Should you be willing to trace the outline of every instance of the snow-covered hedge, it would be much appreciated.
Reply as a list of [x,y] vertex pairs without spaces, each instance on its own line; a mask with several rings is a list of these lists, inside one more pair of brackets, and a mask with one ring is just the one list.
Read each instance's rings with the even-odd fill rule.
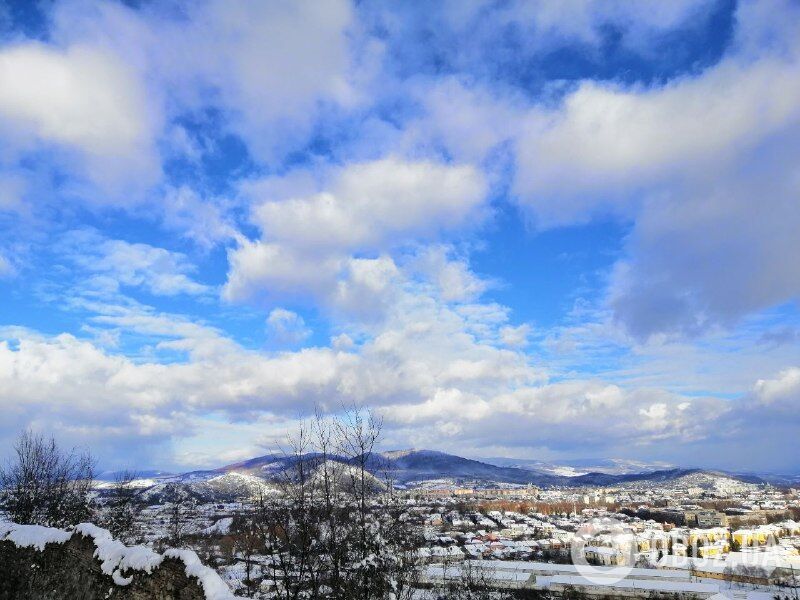
[[117,586],[128,586],[134,581],[134,574],[141,573],[151,574],[160,567],[165,559],[174,559],[183,563],[186,576],[197,580],[207,600],[232,600],[236,598],[224,582],[214,570],[202,564],[194,551],[182,549],[169,549],[162,555],[144,546],[126,546],[122,542],[113,539],[109,531],[88,523],[80,524],[70,531],[34,525],[21,525],[0,521],[0,542],[10,542],[18,548],[28,548],[43,552],[49,544],[66,544],[76,535],[92,540],[95,547],[94,558],[98,560],[103,574],[109,576]]

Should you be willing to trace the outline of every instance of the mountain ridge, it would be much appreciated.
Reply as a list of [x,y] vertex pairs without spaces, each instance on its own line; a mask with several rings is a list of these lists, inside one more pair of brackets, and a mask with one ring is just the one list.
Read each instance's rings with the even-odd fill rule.
[[[396,484],[407,487],[439,480],[449,480],[458,485],[473,483],[485,486],[493,483],[524,485],[530,484],[542,487],[562,487],[605,486],[640,482],[666,482],[693,475],[702,474],[712,477],[722,477],[749,483],[765,483],[763,479],[755,475],[735,474],[717,470],[679,467],[610,473],[594,470],[573,475],[557,474],[533,468],[513,465],[500,465],[429,449],[407,449],[373,453],[367,460],[367,469],[372,473],[379,475],[388,471]],[[212,473],[241,472],[269,479],[281,475],[297,461],[297,457],[290,455],[268,454],[227,465],[208,471]],[[312,463],[323,459],[321,455],[310,453],[302,457]],[[352,464],[356,461],[333,455],[327,459]],[[642,462],[642,467],[651,466]],[[627,461],[628,466],[635,461]]]
[[[536,461],[517,461],[506,459],[512,465],[500,465],[429,449],[407,449],[373,453],[366,459],[366,466],[377,487],[390,481],[398,489],[453,487],[489,488],[510,485],[515,486],[534,485],[541,488],[569,488],[676,484],[710,489],[720,485],[763,484],[769,481],[751,474],[735,474],[717,470],[675,467],[639,472],[610,473],[593,471],[567,475],[537,470],[532,466]],[[187,494],[200,500],[219,499],[229,500],[256,491],[278,490],[275,484],[292,480],[299,456],[272,453],[210,469],[190,471],[181,474],[142,480],[143,496],[155,500],[175,498]],[[354,467],[361,461],[340,456],[309,453],[301,457],[309,464],[312,478],[316,476],[314,472],[326,459],[347,469]],[[607,464],[620,465],[610,459]],[[622,466],[627,469],[632,461]]]

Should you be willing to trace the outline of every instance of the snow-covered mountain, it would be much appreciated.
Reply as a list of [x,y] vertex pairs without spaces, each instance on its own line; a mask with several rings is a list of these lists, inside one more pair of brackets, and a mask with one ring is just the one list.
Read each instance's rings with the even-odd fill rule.
[[265,495],[276,494],[276,487],[262,478],[245,473],[229,472],[206,477],[199,475],[195,472],[186,476],[179,476],[166,478],[143,490],[139,496],[145,502],[155,504],[191,499],[200,502],[229,502]]
[[500,466],[432,450],[419,450],[413,449],[380,453],[371,458],[370,464],[376,468],[383,467],[391,472],[396,483],[407,485],[413,485],[429,480],[450,480],[455,484],[475,483],[480,484],[519,484],[540,483],[549,475],[515,467]]
[[713,471],[675,468],[663,463],[645,463],[612,459],[600,461],[575,461],[570,464],[557,464],[511,459],[497,459],[481,461],[430,450],[403,450],[380,454],[375,458],[391,463],[396,476],[395,481],[410,486],[451,484],[455,485],[492,486],[498,484],[532,484],[543,487],[560,486],[564,487],[620,485],[625,486],[640,483],[649,485],[678,482],[684,479],[698,487],[712,487],[720,480],[760,481],[757,477],[735,475]]
[[[168,477],[175,476],[175,473],[158,470],[136,470],[132,472],[137,480],[149,480],[162,479]],[[116,481],[118,477],[122,476],[126,473],[122,471],[102,471],[94,477],[97,481],[110,483]]]
[[[761,483],[763,479],[750,475],[741,475],[697,469],[665,468],[664,463],[643,463],[616,459],[554,463],[532,460],[504,459],[476,460],[432,450],[407,449],[373,454],[368,458],[367,467],[370,472],[369,484],[376,490],[383,488],[389,479],[396,487],[490,487],[532,484],[541,487],[680,485],[710,489],[735,486],[743,483]],[[264,494],[279,493],[280,484],[294,480],[299,457],[273,454],[259,457],[211,470],[189,472],[179,475],[145,478],[137,481],[137,486],[142,488],[141,497],[146,501],[155,503],[190,497],[200,501],[233,501]],[[305,466],[310,472],[310,481],[321,480],[321,468],[326,465],[343,476],[340,481],[348,481],[347,474],[355,469],[356,461],[334,456],[323,457],[317,454],[307,454],[302,457]]]

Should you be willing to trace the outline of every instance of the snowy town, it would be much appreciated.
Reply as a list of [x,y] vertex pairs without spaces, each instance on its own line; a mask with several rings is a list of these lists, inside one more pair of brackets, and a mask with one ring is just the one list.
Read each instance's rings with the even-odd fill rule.
[[[589,596],[707,598],[721,593],[729,598],[795,597],[800,579],[800,490],[748,483],[722,477],[702,476],[700,482],[690,478],[678,482],[608,488],[540,489],[530,486],[506,486],[494,488],[438,487],[434,480],[414,489],[398,489],[373,500],[371,511],[383,511],[388,503],[401,508],[397,517],[410,525],[419,537],[415,554],[420,572],[419,589],[435,590],[460,581],[479,579],[487,589],[512,594],[534,591],[555,594],[578,591]],[[237,536],[247,499],[227,503],[193,504],[176,524],[176,504],[151,505],[141,510],[138,534],[141,540],[157,547],[167,542],[179,525],[181,541],[197,550],[236,594],[270,598],[276,582],[270,578],[269,557],[254,553],[244,556]],[[232,474],[222,476],[241,484],[249,476]]]
[[[378,451],[379,427],[368,415],[365,420],[320,420],[293,453],[271,454],[210,470],[142,476],[128,470],[94,477],[91,455],[61,449],[55,441],[26,431],[19,435],[15,459],[0,472],[0,554],[10,571],[0,571],[0,598],[4,579],[16,587],[66,568],[76,580],[76,598],[85,585],[105,587],[124,598],[148,597],[154,586],[184,588],[186,598],[215,589],[216,598],[338,597],[356,590],[408,599],[617,598],[796,598],[800,588],[800,487],[752,476],[697,469],[675,469],[606,473],[551,473],[497,465],[430,450]],[[330,447],[351,448],[350,453],[328,454]]]

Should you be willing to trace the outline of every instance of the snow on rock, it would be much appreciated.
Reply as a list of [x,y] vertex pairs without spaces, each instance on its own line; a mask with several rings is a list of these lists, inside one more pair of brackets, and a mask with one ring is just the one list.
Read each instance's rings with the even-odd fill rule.
[[8,522],[0,522],[0,541],[10,541],[18,547],[33,547],[40,551],[44,551],[46,545],[52,543],[62,544],[68,541],[76,533],[92,540],[96,548],[94,555],[101,563],[101,569],[104,574],[111,576],[115,584],[122,586],[129,585],[133,580],[133,575],[124,578],[123,572],[137,571],[151,573],[168,557],[180,560],[184,563],[187,576],[197,578],[205,594],[206,600],[235,600],[236,598],[218,574],[212,569],[202,564],[196,553],[190,550],[180,549],[169,549],[162,555],[144,546],[127,546],[118,540],[114,539],[109,531],[90,523],[81,523],[71,531],[35,525],[20,525]]
[[188,576],[196,577],[203,588],[207,600],[233,600],[236,598],[225,583],[215,571],[207,566],[203,565],[196,553],[193,551],[185,549],[177,549],[171,548],[164,551],[164,557],[174,558],[183,561],[185,565],[185,571]]
[[96,547],[94,555],[101,563],[101,569],[105,574],[110,575],[117,585],[127,585],[131,583],[132,577],[123,578],[122,573],[127,570],[143,571],[149,574],[162,563],[163,557],[147,547],[141,546],[135,546],[129,547],[118,540],[113,539],[109,531],[89,523],[82,523],[75,527],[75,532],[93,539]]
[[33,547],[40,551],[44,550],[47,543],[63,543],[70,539],[71,533],[59,529],[35,525],[19,525],[12,523],[0,523],[0,540],[10,541],[18,547]]

